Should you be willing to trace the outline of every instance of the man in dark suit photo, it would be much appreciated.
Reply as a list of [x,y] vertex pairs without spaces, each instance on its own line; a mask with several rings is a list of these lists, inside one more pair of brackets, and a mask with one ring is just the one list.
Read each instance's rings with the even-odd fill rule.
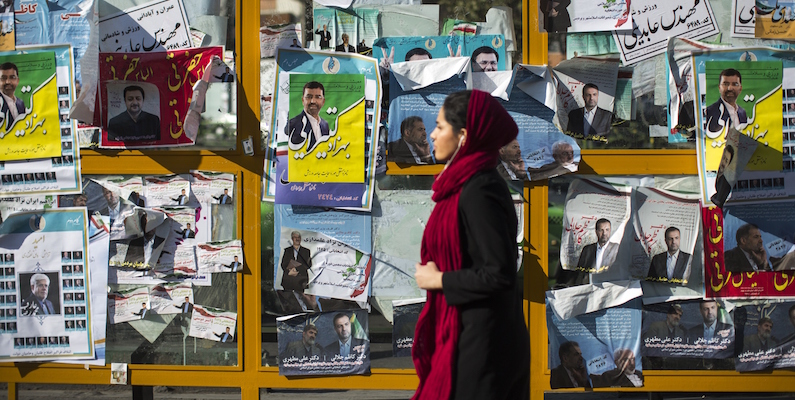
[[559,268],[557,274],[557,281],[559,286],[564,287],[578,286],[590,283],[590,274],[603,271],[610,267],[615,261],[618,251],[619,243],[608,242],[612,232],[611,222],[604,218],[599,218],[596,223],[596,230],[597,242],[584,246],[582,250],[575,270],[566,270]]
[[17,66],[14,63],[6,62],[0,65],[0,84],[2,84],[0,91],[2,94],[2,105],[0,108],[0,115],[3,119],[0,123],[4,123],[4,130],[8,130],[12,126],[14,121],[20,117],[25,115],[25,107],[23,101],[15,96],[15,92],[19,82],[19,74]]
[[144,319],[148,313],[148,310],[146,302],[142,303],[142,308],[137,312],[133,313],[133,315],[136,315],[140,317],[140,319]]
[[736,247],[724,253],[724,258],[725,270],[729,272],[735,272],[772,271],[771,265],[768,260],[766,250],[763,243],[761,232],[757,226],[749,223],[741,226],[737,231],[735,235],[737,243]]
[[188,200],[188,197],[186,193],[186,189],[181,189],[181,193],[178,197],[174,198],[171,198],[171,200],[176,202],[178,206],[179,205],[183,205],[187,204]]
[[174,305],[174,307],[178,308],[180,309],[182,313],[191,313],[193,309],[193,305],[190,301],[189,296],[185,296],[183,304],[179,306]]
[[691,254],[680,251],[680,232],[678,228],[674,227],[670,227],[666,229],[664,238],[667,248],[667,252],[661,253],[656,255],[652,258],[647,277],[647,280],[663,282],[674,282],[686,284],[689,276],[684,276],[690,260]]
[[316,341],[318,331],[314,324],[308,323],[304,326],[301,340],[290,342],[285,349],[284,353],[279,357],[282,359],[294,357],[300,360],[304,357],[310,358],[316,356],[320,359],[322,359],[323,353],[323,349]]
[[409,116],[402,121],[400,126],[401,138],[393,142],[388,143],[387,147],[389,160],[396,162],[414,164],[420,165],[425,164],[432,164],[434,161],[432,157],[425,126],[421,117],[417,116]]
[[527,178],[527,169],[521,154],[521,148],[518,140],[515,139],[499,149],[499,162],[497,166],[498,173],[506,180],[523,180]]
[[41,273],[36,273],[31,276],[30,281],[31,294],[27,297],[22,305],[23,310],[27,310],[24,315],[41,315],[60,314],[55,309],[52,303],[48,298],[50,282],[50,278],[46,275]]
[[733,330],[733,326],[722,322],[718,321],[719,311],[718,303],[714,300],[702,300],[699,306],[700,313],[704,322],[688,329],[688,343],[695,344],[699,339],[703,339],[707,342],[715,338],[729,338],[734,336]]
[[145,99],[145,91],[140,86],[132,85],[124,88],[123,93],[123,97],[126,107],[125,111],[115,116],[109,120],[107,129],[108,133],[108,139],[114,141],[123,141],[160,140],[160,117],[142,110]]
[[[308,284],[308,271],[312,266],[312,261],[310,251],[308,248],[301,246],[302,237],[299,231],[291,231],[291,237],[292,245],[284,249],[280,263],[283,273],[281,283],[283,290],[277,291],[285,308],[294,311],[302,311],[304,308],[309,309],[315,309],[317,305],[314,295],[303,294]],[[303,302],[304,306],[298,303],[299,301]]]
[[337,340],[328,345],[324,349],[325,357],[326,361],[334,361],[335,356],[340,356],[344,360],[352,356],[356,359],[368,353],[368,346],[369,342],[363,339],[352,337],[351,323],[350,318],[347,314],[339,313],[333,317],[333,326],[337,336]]
[[306,153],[311,153],[318,144],[327,140],[329,136],[329,123],[319,116],[319,114],[325,103],[325,92],[322,84],[316,81],[312,81],[305,84],[302,93],[302,97],[303,111],[296,116],[289,120],[285,128],[284,132],[288,137],[288,147],[292,150],[301,150],[306,142]]
[[599,92],[598,87],[592,83],[586,83],[582,90],[582,95],[585,107],[575,109],[569,112],[566,132],[571,132],[577,134],[584,135],[585,139],[595,136],[606,136],[609,132],[611,127],[612,113],[597,106],[598,102]]
[[731,191],[732,186],[725,177],[725,170],[734,158],[734,147],[727,143],[722,155],[717,174],[715,185],[716,192],[710,199],[718,208],[722,208]]
[[586,388],[592,387],[589,380],[583,356],[578,343],[574,341],[571,341],[561,344],[558,351],[561,364],[551,370],[550,383],[552,389],[585,387]]
[[175,232],[179,234],[181,238],[195,238],[195,232],[192,228],[190,223],[186,223],[186,228],[182,230],[176,231]]
[[717,101],[706,108],[706,122],[707,130],[711,132],[719,132],[725,129],[726,126],[731,126],[737,129],[739,125],[747,123],[747,112],[736,103],[742,91],[741,75],[739,71],[732,68],[722,70],[719,76],[719,88],[720,97]]
[[330,43],[331,35],[327,28],[327,25],[324,24],[322,30],[317,30],[316,29],[315,34],[320,35],[320,47],[323,51],[330,48]]
[[232,204],[232,198],[233,197],[228,194],[228,190],[226,187],[223,192],[224,193],[217,196],[213,196],[213,198],[219,201],[219,204]]
[[234,256],[234,260],[228,265],[224,267],[231,269],[230,270],[230,272],[238,272],[242,266],[242,262],[239,262],[238,256]]
[[340,52],[351,53],[355,53],[356,51],[353,45],[349,44],[349,37],[347,33],[343,33],[341,37],[343,42],[343,43],[337,46],[336,45],[335,51]]
[[223,343],[230,342],[232,341],[233,337],[230,332],[230,327],[226,327],[225,332],[218,334],[214,333],[215,337],[216,336],[220,339],[219,341]]

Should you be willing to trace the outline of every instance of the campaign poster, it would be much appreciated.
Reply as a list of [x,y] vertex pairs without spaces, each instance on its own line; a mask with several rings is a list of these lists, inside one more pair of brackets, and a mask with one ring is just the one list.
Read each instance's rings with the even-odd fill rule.
[[290,24],[285,26],[264,26],[260,28],[260,58],[271,58],[275,57],[277,48],[285,47],[302,48],[302,32],[300,24]]
[[274,284],[277,290],[291,291],[303,298],[303,301],[311,303],[315,300],[313,296],[328,297],[344,300],[362,302],[367,301],[371,288],[372,263],[371,255],[347,243],[319,232],[281,226],[281,232],[277,232],[279,242],[276,248],[284,249],[277,268]]
[[411,37],[383,37],[376,40],[373,44],[373,56],[378,59],[380,63],[388,68],[392,63],[408,61],[434,59],[450,57],[472,57],[473,71],[506,71],[506,63],[505,40],[503,35],[477,35],[475,36],[433,36]]
[[194,305],[190,321],[190,327],[188,336],[210,340],[223,343],[230,343],[235,342],[237,313],[233,312],[200,305]]
[[[433,156],[433,144],[429,134],[435,130],[437,117],[447,95],[466,89],[465,81],[461,77],[455,76],[416,90],[405,90],[398,84],[390,85],[389,122],[387,144],[387,157],[389,161],[414,165],[433,164],[438,162]],[[396,82],[393,74],[389,80]]]
[[196,246],[196,253],[198,268],[201,273],[230,272],[241,272],[244,264],[243,259],[242,244],[240,240],[232,240],[223,242],[211,242],[200,244]]
[[722,303],[712,299],[664,303],[644,306],[644,314],[642,330],[642,341],[643,355],[653,357],[677,357],[719,359],[734,357],[735,335],[734,321],[731,313],[727,311]]
[[548,304],[546,309],[549,344],[548,365],[551,371],[550,382],[552,389],[583,387],[587,388],[610,387],[642,387],[644,380],[642,370],[640,340],[641,318],[641,300],[637,298],[619,306],[584,314],[568,319],[560,319]]
[[355,47],[356,52],[360,54],[367,53],[363,49],[370,49],[375,39],[379,36],[379,32],[385,32],[380,25],[387,17],[380,12],[378,5],[370,4],[365,8],[332,9],[330,8],[314,7],[314,23],[317,28],[314,33],[318,49],[326,48],[334,50],[341,51],[343,42],[342,35],[347,35],[349,44]]
[[288,138],[288,163],[287,178],[294,182],[337,183],[363,183],[365,175],[364,161],[365,145],[365,80],[362,74],[294,74],[289,77],[290,91],[289,120],[284,130]]
[[[314,308],[313,301],[320,303],[318,308],[328,310],[332,306],[326,299],[320,298],[313,299],[311,295],[307,295],[302,292],[309,283],[307,272],[307,279],[297,278],[301,283],[295,286],[296,278],[288,273],[284,273],[284,259],[296,260],[303,264],[295,270],[302,272],[306,265],[312,266],[312,262],[309,257],[302,257],[306,254],[301,250],[296,258],[293,236],[293,231],[305,230],[318,232],[362,250],[366,253],[371,253],[372,231],[371,213],[359,211],[349,211],[309,206],[303,206],[283,204],[275,204],[274,209],[274,265],[282,267],[274,270],[274,286],[282,306],[287,313],[295,313]],[[283,228],[290,228],[290,242],[286,243],[280,235]],[[356,307],[351,304],[347,308]]]
[[792,24],[793,17],[792,13],[795,8],[795,1],[789,0],[778,0],[774,1],[768,0],[757,0],[755,9],[756,13],[754,34],[758,38],[791,40],[795,35],[795,24]]
[[[375,163],[380,121],[381,77],[374,59],[350,53],[338,53],[318,52],[299,49],[282,48],[278,50],[276,63],[277,67],[273,98],[271,119],[273,130],[268,145],[268,154],[264,167],[263,181],[264,187],[263,200],[286,204],[312,205],[327,207],[348,207],[367,211],[372,207],[373,182],[375,175]],[[363,183],[322,183],[297,181],[293,182],[288,178],[289,151],[288,144],[289,138],[287,129],[293,109],[290,105],[291,97],[289,92],[291,76],[297,74],[317,74],[320,70],[327,75],[348,74],[361,74],[365,76],[364,93],[365,120],[364,137],[364,165],[365,171]]]
[[632,30],[613,31],[613,37],[620,51],[621,60],[624,65],[630,65],[665,52],[669,37],[683,37],[689,39],[702,39],[719,33],[718,24],[709,1],[674,0],[664,4],[650,0],[633,0],[632,5]]
[[0,252],[2,256],[3,274],[0,284],[4,293],[2,332],[0,332],[0,357],[5,361],[40,361],[60,359],[94,358],[94,345],[90,304],[90,284],[86,257],[88,246],[87,217],[85,209],[77,208],[56,209],[22,212],[11,215],[0,224]]
[[[557,93],[557,111],[554,122],[565,134],[577,139],[582,139],[605,143],[609,142],[612,125],[619,66],[617,61],[584,57],[580,57],[563,61],[553,69],[553,75],[555,79],[555,89]],[[589,119],[587,115],[593,113],[593,117]]]
[[148,317],[151,311],[150,309],[149,288],[146,286],[138,286],[125,289],[119,289],[108,293],[108,303],[107,301],[109,323],[113,324],[136,320],[144,319]]
[[[745,224],[740,220],[727,216],[729,227],[732,231],[726,230],[724,215],[718,207],[702,207],[702,220],[704,231],[705,277],[706,296],[714,298],[753,298],[757,299],[772,298],[795,298],[795,286],[790,271],[769,271],[775,261],[767,255],[765,240],[760,229],[749,225],[738,234],[737,230]],[[749,255],[744,261],[738,257],[744,247]],[[737,236],[740,236],[742,247],[737,244]],[[757,265],[757,271],[752,267]],[[782,250],[787,248],[783,245]],[[754,261],[753,266],[750,259]]]
[[419,298],[421,299],[393,301],[393,329],[392,333],[393,341],[393,357],[410,357],[413,344],[416,325],[420,314],[425,304],[425,298]]
[[[614,186],[606,182],[590,180],[576,180],[570,185],[566,198],[563,219],[563,230],[561,240],[561,265],[563,269],[587,274],[600,274],[608,271],[615,264],[618,268],[627,261],[619,257],[619,249],[626,228],[630,221],[631,213],[631,188],[627,187]],[[601,248],[601,260],[597,260],[597,248]]]
[[33,45],[48,43],[48,37],[50,30],[48,15],[50,3],[45,0],[19,0],[14,1],[15,37],[16,46]]
[[94,125],[103,127],[100,148],[138,148],[193,145],[193,143],[184,132],[183,125],[184,118],[189,108],[194,86],[202,77],[213,56],[222,57],[222,47],[208,47],[166,52],[138,53],[99,53],[99,78],[100,84],[96,108],[101,111],[94,114]]
[[121,223],[111,222],[111,237],[109,266],[129,268],[139,270],[149,270],[155,267],[168,239],[172,233],[171,222],[162,212],[138,207],[134,207],[130,214],[123,218]]
[[755,0],[732,0],[732,14],[731,37],[748,38],[752,38],[756,37],[756,17],[757,13],[756,2]]
[[156,314],[171,314],[190,313],[193,309],[193,290],[190,282],[177,282],[173,283],[164,283],[154,286],[149,293],[150,299],[150,310]]
[[191,35],[186,10],[181,0],[154,0],[136,7],[130,8],[101,18],[98,23],[99,37],[99,51],[113,53],[154,52],[162,52],[193,47],[190,39]]
[[535,97],[522,90],[523,82],[539,78],[527,68],[519,66],[514,69],[513,81],[509,101],[500,100],[519,128],[517,139],[500,150],[500,163],[497,168],[501,175],[508,180],[525,180],[536,181],[577,171],[580,160],[580,147],[573,138],[564,134],[553,124],[554,112]]
[[16,46],[15,39],[15,26],[14,17],[15,15],[13,1],[9,0],[5,0],[0,6],[0,50],[5,51],[13,50]]
[[74,83],[74,87],[77,92],[74,96],[76,98],[82,86],[82,76],[80,66],[80,62],[82,58],[89,46],[91,25],[88,19],[89,14],[93,11],[93,3],[90,7],[80,8],[88,4],[84,3],[76,3],[68,4],[49,2],[49,23],[52,28],[49,33],[50,37],[49,43],[67,43],[71,44],[73,53],[74,73],[72,79]]
[[736,370],[741,372],[771,369],[791,368],[795,367],[795,302],[765,302],[756,304],[746,305],[735,309],[735,319],[737,326],[737,338],[738,354],[735,359]]
[[277,318],[277,336],[279,352],[279,374],[286,376],[325,375],[341,375],[368,374],[370,370],[370,343],[368,335],[368,315],[366,310],[348,310],[286,316]]
[[571,25],[568,29],[568,32],[587,32],[610,31],[616,31],[632,29],[632,16],[642,10],[633,9],[630,15],[630,1],[626,0],[618,0],[609,2],[594,2],[578,1],[574,3],[569,13]]
[[60,119],[58,113],[58,84],[56,78],[56,63],[54,51],[27,54],[13,54],[5,53],[0,56],[0,63],[10,63],[11,68],[0,71],[8,79],[3,86],[2,105],[0,112],[0,143],[5,148],[0,154],[0,161],[7,161],[39,158],[60,157],[62,153],[60,130]]
[[147,206],[151,207],[164,206],[178,206],[195,205],[195,198],[191,196],[191,189],[190,180],[184,176],[176,175],[156,176],[147,176],[144,178],[145,184],[145,197],[147,200]]
[[[633,253],[630,274],[636,279],[682,285],[687,285],[690,279],[700,224],[700,205],[696,195],[685,196],[681,194],[660,189],[639,187],[634,192],[633,219],[635,241],[641,245],[642,253]],[[701,265],[697,261],[694,265]]]
[[234,204],[234,197],[235,175],[231,173],[216,172],[210,171],[190,171],[190,188],[192,193],[200,204]]

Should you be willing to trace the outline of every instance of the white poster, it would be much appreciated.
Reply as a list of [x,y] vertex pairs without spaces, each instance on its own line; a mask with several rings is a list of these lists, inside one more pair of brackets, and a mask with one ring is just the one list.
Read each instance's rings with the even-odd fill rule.
[[156,0],[139,6],[127,9],[100,19],[98,24],[99,34],[99,52],[162,52],[192,47],[188,19],[185,8],[181,0]]
[[199,305],[194,305],[193,311],[191,318],[190,329],[188,335],[192,337],[202,338],[225,343],[234,342],[237,314],[236,313]]

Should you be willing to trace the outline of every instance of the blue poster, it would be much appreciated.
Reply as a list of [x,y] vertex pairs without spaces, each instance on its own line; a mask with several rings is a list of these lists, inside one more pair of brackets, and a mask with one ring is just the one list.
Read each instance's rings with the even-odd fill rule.
[[767,303],[738,307],[735,311],[735,320],[737,328],[737,345],[739,349],[735,362],[736,370],[741,372],[748,371],[754,371],[773,368],[795,368],[795,302],[787,302],[785,303]]
[[44,0],[17,0],[16,5],[15,16],[16,46],[28,45],[49,44],[50,42],[49,34],[50,30],[49,21],[49,12],[48,3]]
[[717,302],[713,300],[674,303],[663,303],[645,306],[642,330],[642,339],[643,355],[653,357],[676,357],[720,359],[734,357],[735,331],[731,314]]
[[[467,89],[463,77],[453,77],[414,91],[403,91],[399,84],[390,84],[389,126],[387,144],[387,156],[390,161],[413,164],[432,164],[436,162],[433,156],[433,146],[430,135],[436,126],[436,118],[448,94]],[[394,74],[389,79],[394,82]]]
[[552,389],[582,387],[643,387],[643,379],[640,348],[641,308],[641,298],[636,298],[620,306],[585,314],[566,320],[560,320],[554,313],[548,303],[546,309],[549,340],[548,365],[551,371],[550,385]]
[[91,10],[81,10],[77,8],[77,4],[69,4],[66,2],[62,1],[57,3],[50,3],[49,18],[50,28],[50,43],[70,43],[74,49],[75,81],[78,88],[81,82],[80,61],[88,47],[90,31],[90,25],[87,19],[88,14]]
[[[383,57],[389,58],[388,64],[421,59],[433,59],[449,57],[468,57],[474,55],[473,59],[482,53],[495,54],[497,59],[488,58],[492,61],[496,61],[496,70],[502,71],[506,70],[505,59],[505,41],[503,35],[478,35],[476,36],[433,36],[411,37],[390,37],[377,39],[373,45],[373,55],[381,62]],[[473,71],[478,71],[477,67],[473,67]]]

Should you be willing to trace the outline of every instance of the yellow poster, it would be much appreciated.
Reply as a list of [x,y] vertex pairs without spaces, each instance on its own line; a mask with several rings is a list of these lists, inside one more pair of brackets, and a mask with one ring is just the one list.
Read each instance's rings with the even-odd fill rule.
[[795,1],[791,0],[756,0],[755,36],[759,38],[792,40],[795,36]]
[[365,124],[364,75],[357,75],[292,74],[290,78],[290,118],[285,129],[288,140],[288,174],[290,182],[337,183],[363,183],[365,179]]
[[60,129],[61,121],[67,122],[66,114],[59,115],[58,89],[55,77],[56,66],[54,52],[40,52],[42,53],[0,55],[0,161],[19,160],[40,158],[61,157]]

